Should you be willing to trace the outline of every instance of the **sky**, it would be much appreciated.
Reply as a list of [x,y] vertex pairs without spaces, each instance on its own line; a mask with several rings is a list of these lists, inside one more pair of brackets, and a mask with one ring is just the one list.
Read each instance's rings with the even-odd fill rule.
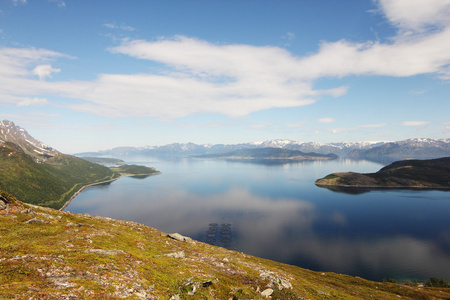
[[449,138],[450,131],[450,0],[183,0],[148,1],[86,0],[0,0],[0,119],[9,120],[26,129],[33,137],[65,153],[105,150],[120,146],[151,146],[190,142],[198,144],[231,144],[279,139],[326,143],[349,141],[397,141],[412,138]]

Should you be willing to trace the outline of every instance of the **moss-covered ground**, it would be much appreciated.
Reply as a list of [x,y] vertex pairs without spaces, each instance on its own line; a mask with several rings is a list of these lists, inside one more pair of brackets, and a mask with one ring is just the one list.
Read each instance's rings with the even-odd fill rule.
[[178,241],[159,231],[141,224],[67,212],[22,203],[5,193],[8,200],[7,208],[0,211],[0,299],[169,299],[173,297],[183,299],[268,299],[262,294],[270,292],[272,299],[450,299],[450,288],[429,288],[391,283],[374,282],[341,274],[316,272],[264,259],[190,240]]

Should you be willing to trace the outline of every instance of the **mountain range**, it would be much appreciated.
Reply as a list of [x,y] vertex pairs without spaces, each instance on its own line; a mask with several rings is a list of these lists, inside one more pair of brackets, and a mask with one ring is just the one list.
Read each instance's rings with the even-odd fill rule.
[[358,159],[368,158],[374,160],[384,157],[390,160],[409,158],[434,158],[450,156],[450,138],[443,139],[416,138],[395,142],[348,142],[330,143],[302,142],[290,140],[270,140],[262,142],[254,142],[234,144],[206,144],[184,143],[175,143],[159,146],[127,147],[121,147],[95,152],[78,153],[77,156],[111,156],[115,157],[140,156],[167,156],[184,157],[188,156],[220,154],[239,150],[265,148],[278,148],[305,152],[306,153],[314,152],[320,154],[334,154],[340,157],[348,157]]

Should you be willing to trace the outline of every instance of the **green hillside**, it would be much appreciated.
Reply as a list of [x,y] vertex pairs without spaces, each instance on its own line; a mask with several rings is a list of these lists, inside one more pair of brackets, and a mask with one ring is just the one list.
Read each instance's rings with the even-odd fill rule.
[[450,299],[450,290],[445,280],[431,279],[428,285],[420,287],[418,283],[400,284],[388,282],[375,282],[356,277],[323,271],[316,272],[268,260],[206,244],[175,234],[167,234],[141,224],[55,210],[23,203],[13,198],[9,193],[0,192],[0,299],[165,299],[293,299]]
[[338,173],[334,173],[316,181],[315,184],[319,186],[343,186],[350,187],[403,188],[450,188],[450,157],[427,160],[405,160],[395,162],[381,169],[375,173],[363,174],[351,172]]
[[78,189],[87,184],[109,180],[119,177],[120,175],[103,166],[86,161],[76,157],[59,153],[43,162],[37,162],[14,143],[7,142],[0,144],[0,189],[7,190],[23,200],[24,202],[56,208],[60,208]]

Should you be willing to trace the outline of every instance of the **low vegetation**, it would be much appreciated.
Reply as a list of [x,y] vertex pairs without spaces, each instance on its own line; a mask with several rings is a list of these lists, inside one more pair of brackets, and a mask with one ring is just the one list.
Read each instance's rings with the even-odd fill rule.
[[141,224],[66,212],[23,203],[15,199],[10,193],[1,191],[0,200],[7,204],[0,208],[0,299],[240,299],[267,299],[266,294],[275,299],[449,299],[450,289],[443,287],[422,287],[369,281],[361,278],[326,272],[315,272],[194,241],[188,238],[166,234]]
[[160,172],[153,168],[148,167],[139,165],[125,165],[127,164],[116,167],[111,167],[110,169],[114,172],[119,173],[123,176],[134,175],[150,175],[159,174]]

